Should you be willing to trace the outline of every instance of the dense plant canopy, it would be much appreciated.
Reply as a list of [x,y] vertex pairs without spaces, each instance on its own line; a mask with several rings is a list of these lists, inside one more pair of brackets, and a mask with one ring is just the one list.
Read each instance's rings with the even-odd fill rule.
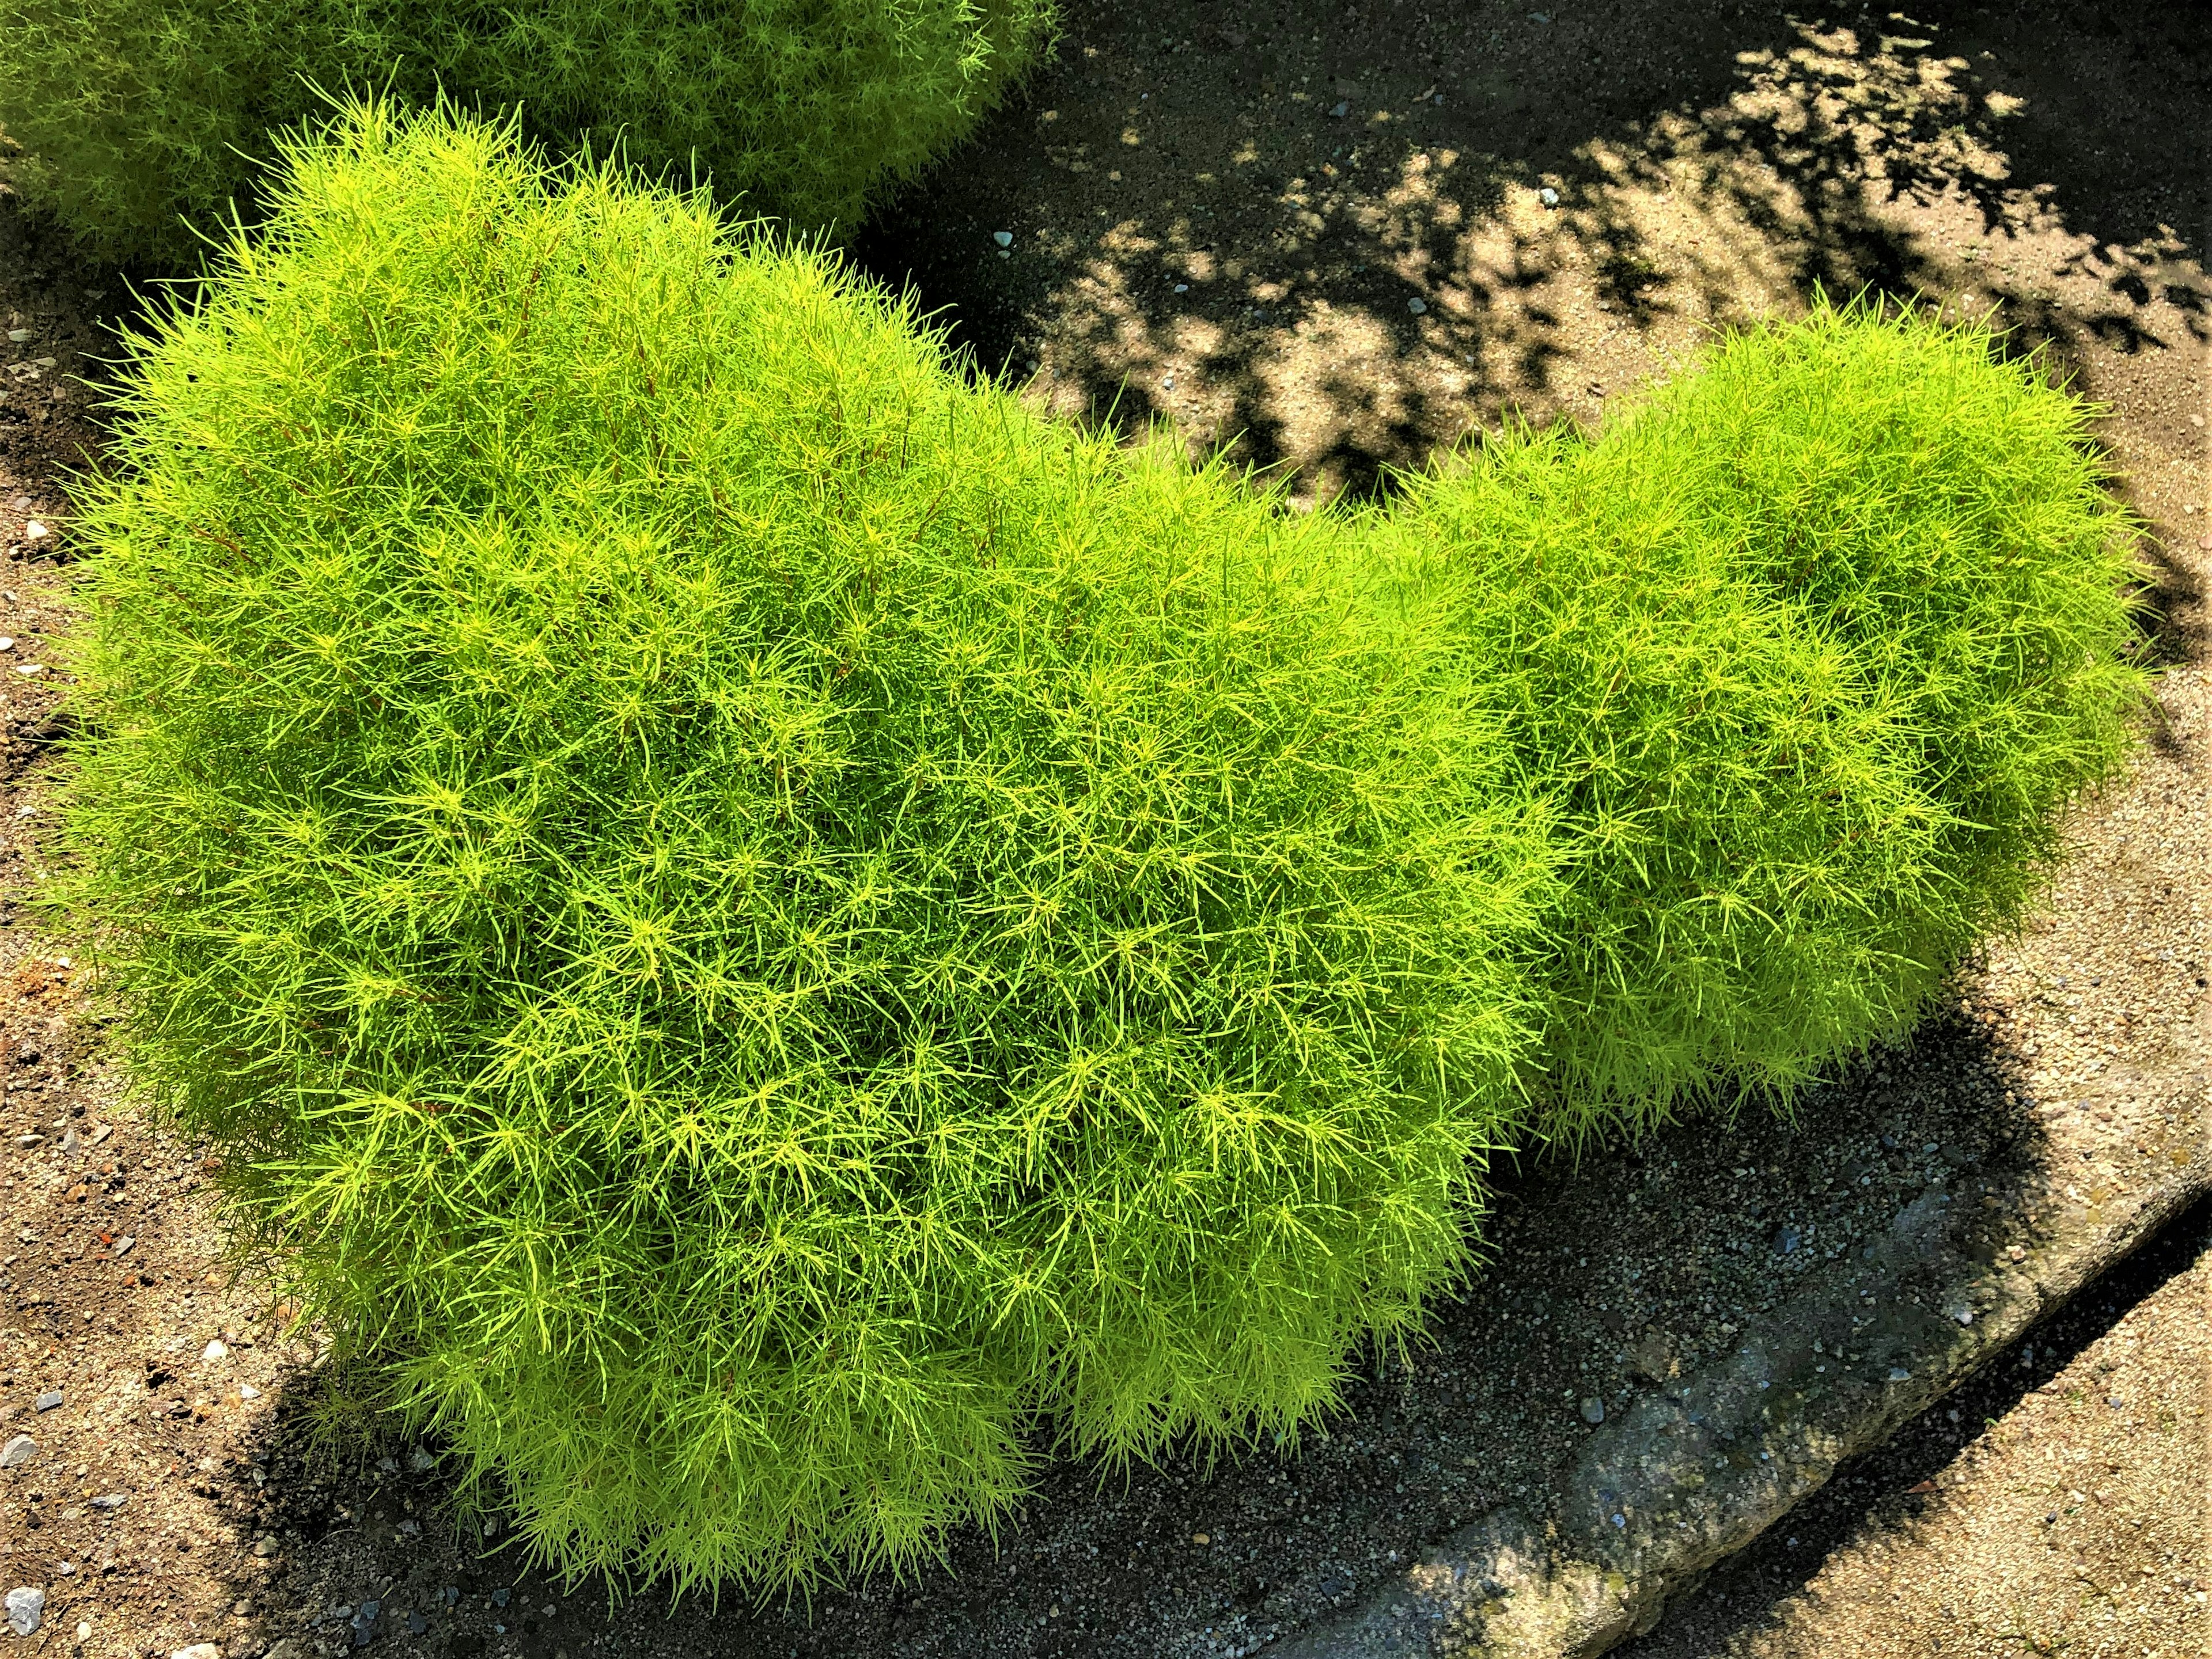
[[137,1078],[183,1127],[220,1146],[239,1224],[567,1570],[804,1584],[845,1560],[906,1560],[955,1519],[999,1513],[1022,1491],[1038,1425],[1107,1459],[1298,1427],[1324,1408],[1359,1343],[1401,1337],[1471,1256],[1486,1149],[1652,1118],[1739,1078],[1778,1091],[1909,1018],[1976,930],[2011,920],[2051,852],[2057,804],[2118,763],[2129,697],[2122,544],[2081,445],[2081,410],[1966,333],[1854,313],[1737,339],[1604,439],[1519,436],[1367,512],[1293,514],[1245,478],[1050,423],[951,361],[904,306],[809,252],[600,164],[550,169],[499,126],[369,105],[287,149],[270,222],[131,344],[115,464],[80,503],[90,561],[65,896],[100,942]]
[[458,0],[0,0],[0,131],[25,149],[9,167],[27,198],[51,208],[101,254],[188,261],[230,221],[233,201],[258,186],[276,131],[323,109],[320,88],[374,88],[428,105],[440,91],[484,110],[519,107],[529,130],[561,147],[614,148],[647,175],[709,179],[722,198],[810,229],[854,226],[885,186],[911,175],[965,134],[1046,46],[1053,23],[1048,0],[530,0],[492,9]]

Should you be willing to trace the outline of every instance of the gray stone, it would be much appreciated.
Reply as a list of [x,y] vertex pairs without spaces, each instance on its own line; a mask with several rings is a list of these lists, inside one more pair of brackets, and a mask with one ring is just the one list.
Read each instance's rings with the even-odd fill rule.
[[1605,1408],[1601,1400],[1595,1396],[1584,1398],[1581,1404],[1581,1414],[1586,1422],[1593,1425],[1601,1424],[1605,1419]]
[[38,1396],[34,1402],[34,1410],[41,1413],[59,1407],[64,1402],[64,1393],[60,1390],[51,1390]]
[[1011,248],[1014,239],[1012,234],[1010,231],[1000,230],[993,233],[993,240],[1000,249]]
[[15,1636],[27,1638],[38,1631],[42,1620],[46,1600],[44,1589],[30,1587],[19,1587],[9,1591],[4,1598],[8,1626]]
[[118,1492],[96,1497],[89,1500],[90,1507],[101,1510],[111,1511],[119,1509],[127,1500],[127,1494]]
[[0,1468],[10,1469],[19,1468],[29,1462],[39,1450],[36,1443],[29,1436],[19,1434],[9,1440],[0,1449]]
[[1425,314],[1429,308],[1425,301],[1417,296],[1408,301],[1408,310],[1416,316]]

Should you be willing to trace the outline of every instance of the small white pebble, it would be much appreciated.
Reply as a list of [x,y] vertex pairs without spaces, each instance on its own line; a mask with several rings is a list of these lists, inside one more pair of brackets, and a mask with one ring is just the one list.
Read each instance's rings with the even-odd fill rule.
[[203,1358],[210,1361],[223,1359],[228,1356],[229,1349],[220,1338],[210,1340],[203,1352]]
[[41,521],[33,520],[26,522],[24,532],[27,540],[35,541],[46,538],[51,532],[49,527]]
[[15,671],[20,676],[34,677],[44,675],[46,671],[44,664],[21,663],[15,665]]
[[250,1401],[260,1398],[262,1391],[250,1383],[240,1384],[239,1392],[242,1401]]

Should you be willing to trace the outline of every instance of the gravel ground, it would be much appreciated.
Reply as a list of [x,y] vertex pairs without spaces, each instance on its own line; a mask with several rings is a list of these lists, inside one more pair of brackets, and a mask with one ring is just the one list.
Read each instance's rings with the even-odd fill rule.
[[[2212,933],[2203,586],[2208,544],[2205,212],[2201,186],[2212,44],[2172,7],[1942,9],[1933,21],[1813,22],[1735,6],[1626,3],[1534,15],[1491,6],[1433,24],[1413,6],[1182,11],[1074,4],[1061,63],[869,238],[866,258],[957,314],[963,338],[990,361],[1037,365],[1034,394],[1075,414],[1158,415],[1290,468],[1304,495],[1359,488],[1507,410],[1600,420],[1608,398],[1678,360],[1711,321],[1799,307],[1811,283],[1877,280],[2018,322],[2112,410],[2100,430],[2144,520],[2163,710],[2136,777],[2075,815],[2073,860],[2041,919],[1962,971],[1955,995],[1905,1049],[1877,1055],[1808,1100],[1797,1122],[1694,1123],[1578,1170],[1548,1163],[1505,1171],[1489,1229],[1498,1261],[1437,1319],[1435,1346],[1361,1376],[1326,1435],[1212,1470],[1176,1464],[1113,1480],[1063,1465],[1001,1537],[954,1536],[945,1570],[826,1595],[811,1607],[687,1605],[547,1584],[452,1516],[432,1448],[386,1441],[318,1454],[350,1401],[222,1249],[203,1163],[122,1103],[71,945],[13,908],[0,921],[0,1463],[19,1434],[33,1449],[0,1474],[0,1587],[44,1592],[36,1647],[119,1658],[212,1644],[222,1657],[333,1655],[356,1644],[437,1655],[1243,1655],[1372,1591],[1429,1540],[1504,1502],[1544,1511],[1597,1406],[1612,1414],[1715,1362],[1812,1267],[1856,1249],[1929,1197],[1971,1224],[2096,1206],[2155,1181],[2204,1142]],[[113,273],[84,270],[1,201],[0,363],[0,663],[38,667],[70,605],[64,475],[98,446],[79,374],[127,291]],[[0,876],[18,891],[38,880],[58,677],[0,666]],[[2141,1503],[2176,1552],[2203,1534],[2203,1473],[2154,1462]],[[1868,1626],[1789,1613],[1804,1644],[1851,1651]]]

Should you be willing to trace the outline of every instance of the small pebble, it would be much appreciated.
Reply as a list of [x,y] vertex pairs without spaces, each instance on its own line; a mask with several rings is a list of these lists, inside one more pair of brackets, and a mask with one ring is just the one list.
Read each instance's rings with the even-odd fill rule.
[[1010,248],[1015,238],[1010,231],[1000,230],[993,233],[993,239],[999,247],[1002,249]]
[[81,1620],[76,1627],[76,1638],[81,1644],[89,1640],[93,1633],[93,1626],[89,1621]]
[[7,337],[10,343],[21,343],[33,337],[33,331],[27,328],[15,328],[9,331]]
[[1349,106],[1347,101],[1340,100],[1328,112],[1333,118],[1344,118],[1348,114]]
[[1173,289],[1173,292],[1178,295],[1186,294],[1190,287],[1188,283],[1176,283]]
[[43,1413],[55,1409],[63,1405],[64,1397],[62,1390],[52,1390],[39,1395],[34,1401],[34,1411]]
[[125,1236],[117,1240],[113,1247],[112,1254],[118,1257],[135,1246],[135,1236]]
[[261,1390],[249,1383],[244,1383],[240,1386],[239,1393],[241,1400],[249,1401],[261,1398]]
[[230,1351],[225,1343],[220,1338],[210,1340],[202,1352],[202,1359],[212,1361],[223,1359],[228,1356]]
[[1557,208],[1560,199],[1559,193],[1553,187],[1546,186],[1540,189],[1538,193],[1540,201],[1546,208]]
[[428,1620],[420,1612],[410,1612],[407,1617],[407,1626],[410,1633],[418,1637],[426,1634],[428,1628]]
[[26,522],[24,534],[27,540],[34,541],[45,538],[51,533],[48,526],[41,521],[33,520]]
[[1425,300],[1415,296],[1408,301],[1408,309],[1414,315],[1423,315],[1428,311],[1428,306]]
[[17,664],[15,670],[19,676],[30,677],[43,676],[46,671],[43,664]]
[[14,1468],[22,1467],[32,1460],[38,1449],[36,1443],[27,1435],[18,1434],[0,1448],[0,1468]]
[[199,1643],[175,1650],[169,1656],[169,1659],[222,1659],[222,1650],[215,1643]]
[[1901,1382],[1911,1379],[1912,1374],[1908,1368],[1893,1366],[1888,1371],[1887,1381],[1893,1383]]
[[1594,1425],[1602,1423],[1606,1415],[1603,1403],[1599,1398],[1593,1396],[1584,1398],[1581,1403],[1581,1414],[1587,1422]]
[[18,1638],[27,1638],[38,1630],[42,1620],[46,1600],[45,1590],[33,1587],[18,1587],[9,1591],[5,1598],[6,1616],[9,1627]]
[[406,1465],[411,1472],[418,1474],[428,1472],[436,1466],[436,1457],[419,1447],[410,1452]]
[[1210,1534],[1203,1532],[1193,1534],[1192,1541],[1196,1545],[1203,1546],[1210,1544]]
[[46,1138],[42,1133],[28,1133],[17,1135],[15,1144],[19,1150],[30,1150],[42,1144]]
[[89,1499],[90,1507],[106,1511],[111,1511],[119,1509],[127,1500],[127,1493],[110,1493]]

